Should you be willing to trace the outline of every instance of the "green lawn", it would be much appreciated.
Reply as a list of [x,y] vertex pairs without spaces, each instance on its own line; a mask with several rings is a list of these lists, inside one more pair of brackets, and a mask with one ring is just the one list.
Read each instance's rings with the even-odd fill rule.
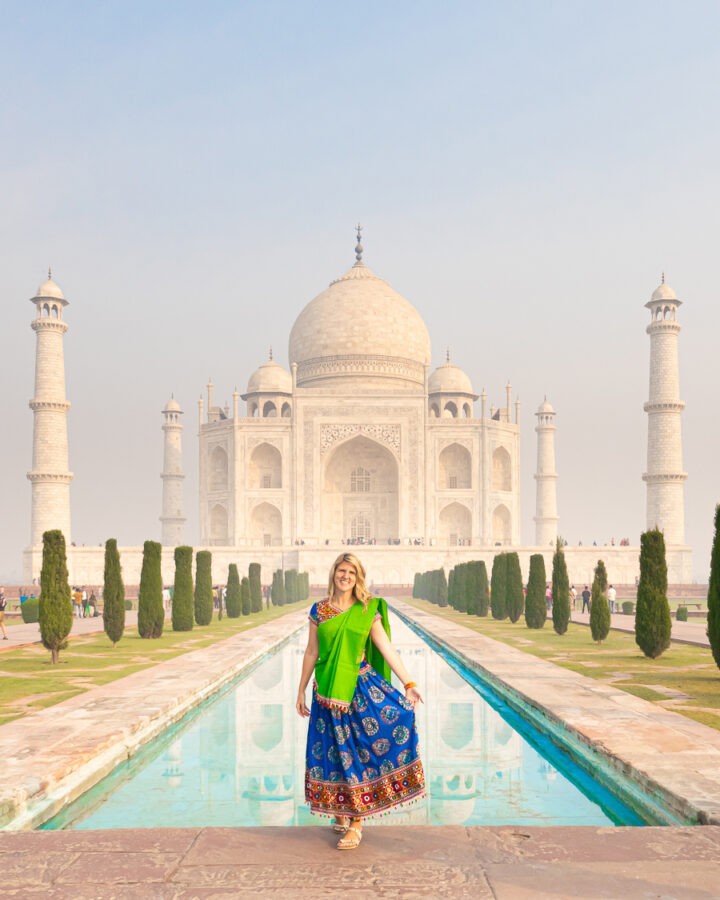
[[634,635],[615,631],[610,632],[607,639],[599,645],[592,642],[589,627],[571,623],[566,634],[562,636],[556,634],[549,619],[540,630],[527,629],[523,617],[514,625],[508,620],[499,621],[459,613],[448,607],[441,608],[422,600],[403,598],[410,605],[464,626],[581,674],[612,685],[634,695],[658,704],[720,730],[720,672],[709,649],[675,643],[656,660],[646,658],[635,644]]
[[173,632],[169,622],[165,622],[165,630],[161,638],[152,641],[140,638],[135,627],[128,628],[115,649],[104,634],[71,637],[68,649],[61,651],[59,665],[53,666],[50,661],[50,653],[39,644],[0,653],[0,726],[40,707],[48,707],[99,685],[105,684],[185,653],[202,648],[241,632],[308,606],[309,602],[271,608],[250,616],[231,619],[225,617],[219,622],[215,617],[209,626],[195,626],[191,632]]

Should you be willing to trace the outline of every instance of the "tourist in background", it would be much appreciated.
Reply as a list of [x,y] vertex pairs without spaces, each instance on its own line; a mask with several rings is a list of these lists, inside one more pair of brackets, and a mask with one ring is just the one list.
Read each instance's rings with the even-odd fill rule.
[[616,591],[611,583],[608,589],[607,596],[610,612],[612,613],[617,611],[616,596]]
[[[299,716],[310,717],[307,740],[305,786],[306,800],[314,813],[333,815],[333,829],[342,835],[336,847],[341,850],[355,849],[361,841],[363,819],[415,800],[425,792],[424,770],[418,755],[415,707],[423,697],[391,644],[386,601],[372,597],[366,587],[364,567],[353,554],[343,553],[335,561],[330,572],[327,598],[311,606],[308,642],[303,661],[296,707]],[[305,692],[314,670],[315,676],[311,709],[307,709]],[[404,685],[404,695],[390,685],[391,670]]]
[[2,631],[3,636],[3,640],[8,640],[6,629],[4,623],[4,619],[5,611],[7,607],[7,599],[4,592],[4,586],[0,586],[0,628]]
[[590,612],[590,601],[591,595],[587,585],[586,584],[582,593],[582,612],[586,611]]

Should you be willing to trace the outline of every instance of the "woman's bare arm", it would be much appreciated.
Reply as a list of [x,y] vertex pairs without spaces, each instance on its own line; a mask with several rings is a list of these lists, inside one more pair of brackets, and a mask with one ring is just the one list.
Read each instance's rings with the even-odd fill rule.
[[299,715],[306,717],[310,716],[310,711],[306,705],[305,700],[305,695],[308,684],[313,673],[319,652],[318,631],[317,625],[312,620],[309,624],[308,642],[304,655],[301,675],[296,705],[296,709]]
[[[388,664],[393,672],[404,685],[412,680],[398,653],[392,646],[379,618],[373,624],[370,631],[370,636],[375,646]],[[415,706],[418,702],[424,702],[420,692],[415,686],[405,691],[405,698]]]

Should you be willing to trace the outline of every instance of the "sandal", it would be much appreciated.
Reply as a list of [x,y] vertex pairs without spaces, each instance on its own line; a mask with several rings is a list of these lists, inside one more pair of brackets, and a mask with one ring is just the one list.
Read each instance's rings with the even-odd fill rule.
[[348,831],[348,826],[347,821],[344,825],[340,820],[347,820],[347,817],[343,816],[336,816],[333,821],[333,831],[340,834],[344,834]]
[[[359,845],[362,839],[362,830],[357,828],[354,826],[350,826],[347,830],[345,836],[340,839],[337,845],[337,850],[349,850],[356,849]],[[358,837],[354,838],[349,837],[351,831]]]

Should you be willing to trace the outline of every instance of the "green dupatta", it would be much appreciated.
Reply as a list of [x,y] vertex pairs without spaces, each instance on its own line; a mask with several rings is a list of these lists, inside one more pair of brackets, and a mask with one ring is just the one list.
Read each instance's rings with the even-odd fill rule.
[[358,600],[346,611],[318,624],[319,653],[315,668],[315,677],[317,689],[317,698],[321,705],[347,711],[353,698],[364,650],[368,663],[381,675],[389,681],[391,675],[389,666],[370,638],[370,631],[377,612],[381,614],[384,631],[390,638],[387,604],[383,598],[372,598],[365,609]]

